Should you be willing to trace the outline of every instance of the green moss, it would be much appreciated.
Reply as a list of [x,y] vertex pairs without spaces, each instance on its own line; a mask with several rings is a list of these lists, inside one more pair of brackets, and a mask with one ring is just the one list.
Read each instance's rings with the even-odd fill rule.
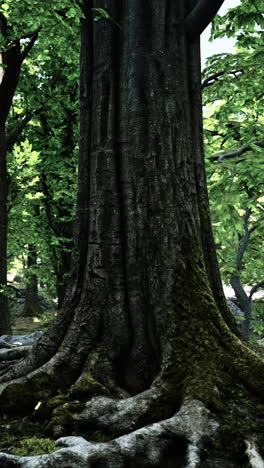
[[74,422],[77,415],[81,413],[84,408],[85,403],[78,401],[71,401],[57,407],[53,410],[52,417],[47,427],[47,432],[56,434],[56,436],[61,435],[69,435],[69,433],[72,433],[74,426]]
[[72,433],[76,417],[84,408],[85,402],[94,396],[99,395],[110,395],[109,390],[90,375],[86,375],[71,386],[67,394],[60,394],[42,402],[33,415],[37,418],[44,419],[51,419],[47,427],[47,433],[55,433],[59,435]]
[[41,438],[33,437],[28,439],[22,440],[18,443],[20,444],[12,450],[12,454],[19,456],[32,456],[41,455],[53,452],[59,449],[55,444],[54,440],[47,438]]
[[15,416],[9,415],[8,418],[5,416],[0,418],[1,438],[0,447],[0,451],[10,451],[10,447],[16,447],[21,440],[30,439],[34,437],[40,438],[44,437],[43,430],[43,424],[39,424],[38,422],[34,422],[29,418],[19,416]]
[[51,398],[46,401],[40,401],[33,414],[33,417],[37,419],[49,419],[54,409],[64,404],[65,403],[70,401],[70,399],[68,395],[64,394],[59,394]]
[[101,395],[110,395],[110,393],[108,389],[96,380],[90,375],[86,375],[83,377],[74,384],[71,387],[69,391],[69,396],[72,398],[80,398],[80,399],[84,398],[88,399],[92,397],[92,396]]
[[29,409],[33,409],[39,401],[46,399],[47,397],[51,395],[53,388],[52,384],[51,379],[46,373],[40,373],[33,376],[22,381],[9,384],[2,393],[0,401],[0,407],[5,410],[10,411],[14,410],[18,413],[26,413]]

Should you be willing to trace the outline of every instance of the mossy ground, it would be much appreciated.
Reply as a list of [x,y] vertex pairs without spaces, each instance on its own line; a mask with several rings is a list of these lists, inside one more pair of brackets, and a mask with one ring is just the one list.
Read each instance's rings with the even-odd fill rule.
[[[33,455],[39,455],[43,453],[48,453],[43,450],[52,449],[51,451],[56,450],[55,445],[55,440],[49,439],[49,441],[45,441],[45,435],[43,431],[43,425],[35,421],[34,422],[28,417],[1,416],[0,421],[0,428],[1,432],[0,441],[0,451],[8,453],[15,454],[22,456]],[[42,446],[42,453],[40,452]]]

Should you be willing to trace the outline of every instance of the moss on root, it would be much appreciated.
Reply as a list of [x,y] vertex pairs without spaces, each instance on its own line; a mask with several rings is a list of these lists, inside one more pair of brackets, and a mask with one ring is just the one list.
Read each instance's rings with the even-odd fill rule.
[[41,438],[33,437],[19,441],[18,445],[11,450],[11,453],[20,457],[25,456],[34,456],[41,455],[53,452],[59,449],[61,447],[56,446],[55,441],[51,439],[47,438]]
[[74,384],[70,388],[68,394],[70,398],[86,399],[86,400],[94,396],[99,395],[105,395],[110,396],[110,391],[104,386],[90,375],[86,375],[80,379]]
[[11,382],[2,392],[0,400],[0,407],[2,411],[6,413],[13,412],[24,414],[28,413],[28,411],[33,409],[39,401],[46,399],[51,395],[54,389],[50,376],[44,373],[38,373],[28,378],[13,383]]
[[67,435],[71,434],[74,430],[74,422],[79,413],[81,413],[84,408],[85,402],[95,396],[104,395],[110,396],[110,391],[104,386],[90,375],[85,375],[71,386],[69,390],[66,394],[59,394],[41,403],[34,413],[34,417],[38,419],[49,420],[46,430],[48,434],[56,434],[56,436]]
[[47,427],[47,432],[55,435],[56,436],[68,435],[72,433],[74,429],[74,421],[78,415],[81,413],[84,408],[84,403],[79,401],[71,401],[57,407],[53,410],[51,419]]

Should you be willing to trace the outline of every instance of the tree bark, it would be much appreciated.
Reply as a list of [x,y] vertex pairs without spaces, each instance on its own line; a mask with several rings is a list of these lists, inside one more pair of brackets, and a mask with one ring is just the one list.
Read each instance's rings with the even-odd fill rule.
[[244,315],[244,319],[241,325],[241,329],[244,340],[248,342],[250,338],[250,327],[252,316],[252,299],[245,291],[238,275],[233,275],[230,279],[230,283],[235,293],[238,303],[239,308],[243,311]]
[[[187,40],[183,20],[195,2],[173,1],[107,0],[100,3],[115,21],[93,22],[91,1],[83,3],[80,98],[81,108],[79,180],[75,241],[70,284],[62,310],[27,358],[0,372],[2,392],[0,402],[8,411],[20,404],[29,411],[41,400],[42,407],[37,414],[49,421],[47,430],[55,436],[83,434],[95,441],[95,432],[113,441],[98,448],[70,438],[63,441],[70,449],[27,461],[0,454],[2,466],[66,466],[70,463],[81,467],[91,463],[103,467],[184,466],[193,467],[240,466],[241,446],[245,457],[246,429],[241,427],[245,416],[236,416],[240,429],[236,439],[239,449],[234,446],[227,452],[223,437],[214,435],[218,426],[211,413],[225,426],[230,411],[244,402],[232,404],[241,387],[259,400],[263,398],[264,362],[242,343],[232,317],[224,301],[211,229],[203,156],[201,114],[199,43]],[[202,453],[200,449],[214,436],[220,445]],[[253,429],[257,445],[260,440],[257,425]],[[18,388],[24,390],[13,401]]]
[[[8,300],[4,290],[7,283],[7,226],[8,222],[7,211],[8,181],[6,158],[7,153],[6,132],[6,122],[19,77],[21,65],[20,54],[20,43],[16,40],[9,46],[8,50],[2,53],[2,61],[5,66],[5,71],[0,84],[0,283],[2,291],[0,294],[0,334],[11,334],[10,319],[8,305]],[[0,19],[0,28],[1,34],[5,37],[7,30],[7,20],[1,12]]]
[[8,184],[6,162],[6,142],[5,127],[0,125],[0,290],[1,288],[0,297],[0,335],[6,334],[10,334],[11,332],[10,320],[8,304],[8,299],[5,293],[5,288],[7,284],[7,202]]
[[28,247],[27,269],[28,268],[30,273],[26,273],[26,279],[25,302],[24,307],[21,315],[28,316],[37,316],[41,315],[42,309],[39,301],[38,292],[38,279],[36,273],[32,273],[31,268],[37,268],[37,255],[36,246],[31,243]]

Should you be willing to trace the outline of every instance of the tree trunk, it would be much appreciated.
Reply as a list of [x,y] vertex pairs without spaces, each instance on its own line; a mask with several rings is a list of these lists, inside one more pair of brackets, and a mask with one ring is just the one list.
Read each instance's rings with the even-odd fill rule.
[[10,318],[8,304],[8,299],[5,293],[5,289],[7,282],[7,200],[8,184],[6,162],[6,143],[5,126],[0,126],[0,292],[0,335],[11,334]]
[[241,329],[244,340],[248,342],[250,338],[250,327],[252,316],[252,301],[251,297],[248,297],[241,283],[239,275],[233,275],[230,279],[230,283],[235,293],[238,303],[239,308],[241,309],[244,314],[244,319],[241,326]]
[[[245,447],[252,447],[244,422],[244,413],[237,410],[244,400],[235,401],[241,388],[262,399],[264,382],[264,363],[239,340],[235,322],[224,301],[211,230],[202,148],[199,42],[187,40],[183,21],[194,2],[124,0],[114,1],[106,0],[101,4],[114,19],[93,24],[91,2],[84,1],[85,18],[82,22],[81,79],[81,128],[77,217],[71,279],[63,309],[27,358],[2,370],[2,405],[13,411],[18,404],[29,410],[39,401],[43,402],[37,415],[50,421],[47,430],[55,436],[83,434],[88,439],[114,441],[95,446],[75,437],[61,439],[60,443],[70,448],[44,457],[30,458],[30,466],[79,466],[130,467],[157,466],[220,467],[242,466],[246,462]],[[1,466],[25,466],[23,459],[0,453]],[[257,416],[252,432],[259,444],[259,420]],[[229,427],[231,410],[236,416],[236,428]],[[216,434],[218,423],[224,428]],[[213,435],[218,442],[213,445]]]
[[68,280],[68,276],[70,271],[71,257],[71,253],[69,250],[70,247],[72,247],[72,242],[69,242],[66,246],[67,250],[63,250],[63,247],[60,252],[59,263],[56,270],[56,288],[58,300],[58,308],[61,309],[64,300],[66,295],[66,289]]
[[[18,81],[21,67],[20,52],[20,41],[14,40],[2,54],[1,60],[5,66],[5,72],[0,83],[0,288],[5,288],[7,281],[7,226],[8,222],[7,211],[8,181],[6,158],[7,154],[6,133],[6,122]],[[3,292],[0,292],[0,334],[11,334],[10,319],[8,305],[8,299]],[[5,37],[7,33],[7,21],[4,15],[0,12],[0,31],[2,36]]]
[[38,282],[37,275],[30,270],[37,267],[37,253],[35,245],[30,244],[28,247],[28,252],[27,267],[29,271],[26,275],[26,281],[25,302],[24,307],[21,315],[28,316],[37,316],[41,315],[42,311],[38,295]]

